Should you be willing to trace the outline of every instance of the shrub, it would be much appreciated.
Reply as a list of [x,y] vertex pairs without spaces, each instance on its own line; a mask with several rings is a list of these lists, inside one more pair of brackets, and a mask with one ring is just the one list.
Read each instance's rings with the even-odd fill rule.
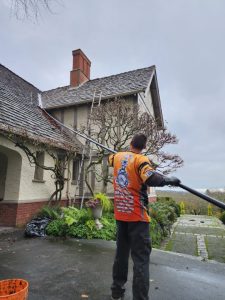
[[[152,226],[157,229],[157,231],[156,235],[159,240],[159,242],[170,233],[171,227],[172,225],[180,214],[179,204],[178,206],[172,199],[165,199],[160,198],[155,202],[150,204],[150,215],[152,219]],[[154,223],[154,219],[160,227],[160,230]],[[154,230],[153,228],[151,234],[152,234],[154,238],[155,235]]]
[[159,224],[156,220],[157,219],[152,218],[151,220],[150,227],[150,235],[152,242],[152,246],[156,248],[158,248],[160,245],[163,238],[163,233],[161,228]]
[[65,236],[67,235],[68,227],[65,223],[63,219],[56,219],[58,220],[53,220],[53,221],[49,223],[46,229],[46,233],[49,235],[58,236]]
[[211,204],[208,204],[208,208],[207,206],[208,212],[208,216],[212,216],[213,215],[212,206]]
[[[113,213],[105,213],[101,219],[101,222],[104,228],[97,229],[95,222],[90,211],[86,209],[80,210],[74,207],[70,207],[66,208],[62,208],[60,215],[61,217],[54,220],[48,225],[47,230],[47,234],[55,236],[68,236],[78,238],[92,239],[115,240],[116,238],[116,222]],[[150,233],[152,241],[152,245],[155,247],[159,247],[162,241],[170,232],[171,227],[180,211],[179,212],[178,205],[171,199],[160,199],[160,200],[150,204],[150,214],[151,218],[150,229]]]
[[173,198],[169,197],[158,197],[157,200],[159,202],[165,203],[165,204],[174,208],[175,210],[176,216],[179,217],[180,217],[181,212],[181,208],[179,204],[177,204],[177,203]]
[[111,218],[102,217],[101,220],[102,225],[103,223],[103,228],[100,230],[97,229],[94,220],[89,220],[87,221],[83,224],[77,224],[79,225],[74,224],[68,228],[68,235],[72,237],[80,238],[93,239],[114,240],[115,240],[116,236],[116,224],[115,220],[111,217]]
[[69,225],[76,224],[80,224],[84,223],[91,218],[91,215],[89,210],[83,209],[79,210],[78,208],[72,207],[64,207],[63,209],[62,207],[63,215],[63,219],[66,225],[71,226]]
[[62,213],[61,207],[59,206],[51,206],[53,207],[48,206],[44,206],[44,208],[43,206],[38,214],[39,217],[47,217],[53,220],[58,219],[59,219]]
[[225,225],[225,212],[223,212],[220,217],[220,219]]

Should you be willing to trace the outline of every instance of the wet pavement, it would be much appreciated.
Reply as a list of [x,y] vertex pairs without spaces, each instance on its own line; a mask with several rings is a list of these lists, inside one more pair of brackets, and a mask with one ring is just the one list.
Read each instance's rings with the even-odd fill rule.
[[[115,247],[115,242],[98,241],[96,240],[91,241],[70,239],[42,238],[27,239],[23,238],[21,231],[13,233],[0,234],[0,279],[13,278],[22,278],[28,280],[30,285],[29,294],[29,300],[78,300],[82,299],[95,300],[110,300],[111,271]],[[150,300],[172,300],[170,299],[188,300],[225,299],[225,264],[214,262],[204,262],[199,258],[157,250],[153,250],[151,257],[150,271],[151,275],[150,284]],[[132,300],[131,288],[132,274],[132,264],[131,262],[126,296],[125,300]]]

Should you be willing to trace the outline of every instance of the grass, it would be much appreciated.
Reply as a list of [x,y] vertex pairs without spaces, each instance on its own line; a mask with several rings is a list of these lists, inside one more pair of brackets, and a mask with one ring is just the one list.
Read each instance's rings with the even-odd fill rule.
[[172,251],[173,247],[173,241],[174,240],[170,239],[165,248],[165,251]]

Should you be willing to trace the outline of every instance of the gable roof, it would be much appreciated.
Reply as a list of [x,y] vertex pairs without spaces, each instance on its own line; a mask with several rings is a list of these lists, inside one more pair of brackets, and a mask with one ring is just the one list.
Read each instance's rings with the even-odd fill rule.
[[155,71],[155,66],[139,69],[123,73],[106,77],[90,80],[77,87],[66,86],[43,92],[42,95],[43,106],[47,109],[51,109],[85,103],[91,101],[92,101],[95,90],[97,94],[102,93],[101,99],[106,99],[113,98],[117,96],[123,96],[140,92],[145,91],[149,83],[150,79],[153,75]]
[[35,87],[2,65],[0,63],[0,130],[3,132],[12,132],[16,134],[26,136],[30,139],[49,144],[54,147],[64,149],[81,150],[81,143],[77,141],[77,139],[72,138],[70,134],[64,129],[63,129],[46,115],[44,111],[38,107],[38,94],[40,91]]

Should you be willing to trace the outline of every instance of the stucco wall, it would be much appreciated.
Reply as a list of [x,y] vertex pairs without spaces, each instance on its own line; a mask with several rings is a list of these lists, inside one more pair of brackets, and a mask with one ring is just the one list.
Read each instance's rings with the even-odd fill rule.
[[[57,116],[57,118],[62,120],[65,125],[72,128],[76,128],[80,131],[81,126],[85,124],[86,125],[87,124],[87,120],[88,114],[90,110],[91,103],[89,103],[85,105],[78,105],[71,107],[66,108],[57,110],[54,111],[54,116]],[[144,100],[148,110],[149,110],[152,115],[154,115],[151,95],[150,90],[149,88],[146,93],[142,92],[142,97]],[[66,184],[68,185],[67,189],[70,197],[73,198],[73,197],[75,193],[76,185],[74,185],[71,181]],[[132,103],[141,103],[143,102],[140,100],[140,96],[137,97],[133,95],[131,96],[126,98],[126,101]],[[95,192],[101,191],[102,187],[102,183],[95,180]],[[109,184],[108,191],[110,193],[114,192],[113,191],[112,185]],[[77,136],[77,137],[82,143],[86,143],[84,139]],[[146,111],[146,109],[142,103],[142,106],[142,111]],[[70,167],[71,175],[72,173],[72,161]],[[96,167],[96,168],[100,169],[100,166]],[[127,144],[128,146],[130,141],[128,141]],[[113,145],[111,145],[110,148],[113,148]],[[63,117],[62,119],[62,115],[63,113]],[[91,183],[91,178],[90,181]]]
[[150,94],[150,89],[148,88],[145,93],[143,92],[138,94],[138,103],[140,106],[141,112],[149,112],[154,118],[154,111],[153,106],[151,92]]
[[[7,155],[8,159],[7,175],[6,178],[5,187],[4,202],[13,203],[17,203],[18,202],[22,203],[48,200],[50,196],[55,190],[54,179],[50,177],[53,173],[44,169],[43,182],[34,181],[34,177],[35,167],[31,166],[25,153],[11,142],[4,137],[0,135],[0,153]],[[45,154],[44,164],[47,166],[53,166],[53,160],[46,152]],[[63,198],[67,197],[66,196],[66,191],[67,185],[66,183],[63,193]],[[31,145],[29,149],[35,150]],[[72,165],[70,165],[71,170],[72,172]]]

